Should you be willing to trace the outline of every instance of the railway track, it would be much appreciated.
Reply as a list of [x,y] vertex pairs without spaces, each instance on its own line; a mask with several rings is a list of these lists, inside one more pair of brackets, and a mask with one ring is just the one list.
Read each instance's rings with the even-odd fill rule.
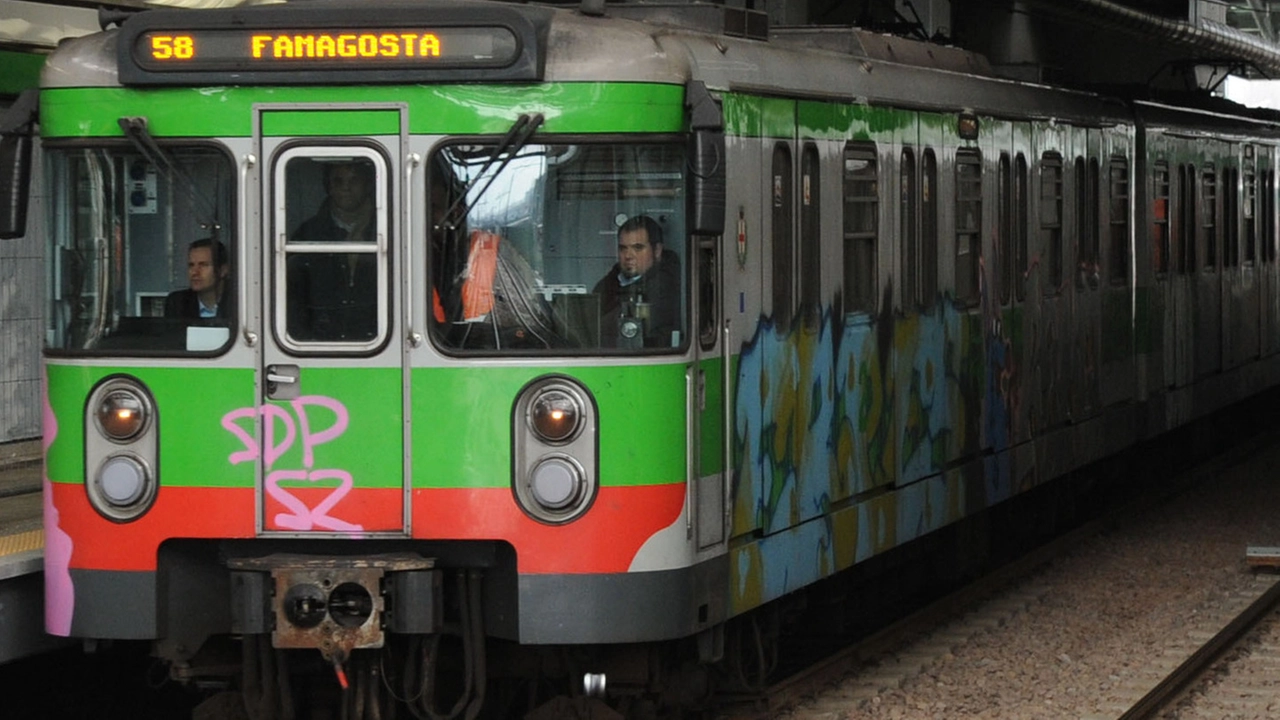
[[[1245,695],[1254,706],[1280,711],[1280,693],[1271,685],[1280,661],[1280,622],[1271,622],[1274,638],[1257,640],[1251,628],[1271,617],[1280,595],[1278,576],[1246,566],[1246,546],[1276,540],[1280,530],[1267,511],[1280,496],[1268,480],[1280,457],[1275,432],[1265,434],[1195,469],[1174,484],[1187,489],[1154,507],[1094,522],[1054,541],[977,583],[775,685],[754,697],[737,697],[718,714],[723,719],[820,720],[905,717],[1077,717],[1087,720],[1275,716],[1280,712],[1233,710]],[[1267,669],[1254,672],[1223,670],[1222,662],[1237,657],[1263,663]],[[1255,653],[1240,649],[1246,641],[1258,646]],[[1196,709],[1198,703],[1218,703],[1209,710]]]
[[1273,609],[1257,626],[1217,663],[1175,699],[1160,716],[1169,720],[1236,717],[1243,718],[1270,718],[1280,715],[1280,701],[1275,690],[1275,679],[1280,673],[1280,618]]
[[[1255,631],[1264,620],[1272,619],[1280,599],[1280,581],[1273,581],[1271,585],[1195,650],[1146,693],[1136,700],[1129,709],[1119,716],[1120,720],[1145,720],[1158,717],[1175,703],[1193,683],[1204,678],[1217,665],[1217,661]],[[1270,703],[1280,701],[1273,688],[1267,690]],[[1273,632],[1277,642],[1280,642],[1280,632]],[[1176,653],[1181,649],[1176,647],[1169,652]]]

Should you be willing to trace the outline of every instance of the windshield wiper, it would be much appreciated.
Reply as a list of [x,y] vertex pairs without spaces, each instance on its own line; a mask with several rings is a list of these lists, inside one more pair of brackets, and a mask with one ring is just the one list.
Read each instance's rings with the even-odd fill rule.
[[543,123],[545,119],[541,112],[533,115],[521,114],[471,182],[463,190],[446,211],[441,222],[441,229],[452,231],[460,227],[469,212],[469,205],[464,202],[472,191],[501,157],[501,162],[472,199],[470,205],[474,205],[482,197],[502,171],[528,142]]
[[162,170],[172,183],[183,189],[193,204],[209,221],[201,224],[211,229],[216,234],[221,224],[216,222],[210,199],[199,194],[194,182],[173,159],[155,140],[148,130],[146,117],[119,117],[118,123],[126,137],[140,154],[152,165]]

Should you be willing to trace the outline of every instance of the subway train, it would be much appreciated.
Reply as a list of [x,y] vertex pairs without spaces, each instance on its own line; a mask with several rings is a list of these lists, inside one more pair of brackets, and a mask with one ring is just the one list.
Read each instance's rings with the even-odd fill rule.
[[762,13],[723,6],[316,0],[207,10],[149,10],[106,19],[104,32],[66,41],[47,60],[40,87],[5,118],[3,234],[19,235],[37,162],[47,230],[44,355],[46,625],[52,635],[151,642],[174,678],[240,695],[252,718],[304,714],[302,690],[336,693],[353,717],[554,715],[572,702],[639,717],[703,697],[725,666],[764,670],[778,628],[754,618],[778,602],[1275,385],[1280,376],[1280,273],[1276,263],[1279,124],[1241,111],[1197,109],[1002,79],[976,53],[848,28],[769,28]]

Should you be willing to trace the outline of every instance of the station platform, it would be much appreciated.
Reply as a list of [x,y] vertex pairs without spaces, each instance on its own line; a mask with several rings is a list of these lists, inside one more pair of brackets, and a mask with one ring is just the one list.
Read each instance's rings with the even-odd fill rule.
[[0,663],[16,660],[64,646],[68,640],[48,636],[44,633],[43,602],[43,556],[44,540],[41,486],[42,480],[41,443],[38,439],[0,445]]

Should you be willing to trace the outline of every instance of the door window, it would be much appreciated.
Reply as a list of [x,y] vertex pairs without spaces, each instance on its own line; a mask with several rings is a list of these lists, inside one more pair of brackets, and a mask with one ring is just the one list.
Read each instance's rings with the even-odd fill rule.
[[296,148],[282,153],[275,170],[276,331],[284,346],[296,350],[371,350],[382,344],[388,334],[387,269],[387,183],[385,165],[380,155],[368,148]]

